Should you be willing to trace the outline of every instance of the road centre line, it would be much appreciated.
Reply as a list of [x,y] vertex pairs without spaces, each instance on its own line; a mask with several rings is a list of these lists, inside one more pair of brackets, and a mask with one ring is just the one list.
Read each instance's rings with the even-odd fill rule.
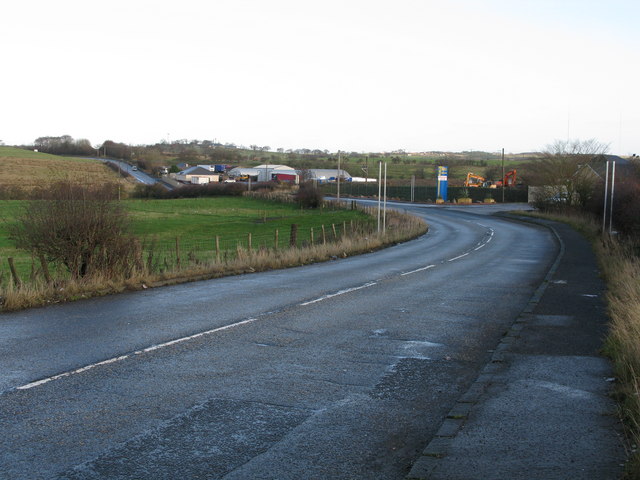
[[377,284],[377,282],[370,282],[360,286],[342,290],[332,294],[328,294],[313,300],[305,302],[299,304],[300,306],[304,306],[319,302],[324,300],[348,293],[355,291],[373,286]]
[[435,267],[435,265],[429,265],[418,269],[406,272],[399,274],[402,276],[408,275],[422,271]]
[[453,258],[449,259],[448,262],[451,262],[457,260],[466,256],[469,255],[469,252],[467,252],[463,254]]
[[245,320],[195,334],[148,347],[144,349],[133,352],[134,353],[115,357],[69,371],[26,384],[15,388],[17,390],[26,390],[43,385],[52,381],[77,374],[82,373],[97,367],[122,361],[127,359],[135,355],[139,355],[197,338],[215,333],[253,322],[258,318],[250,318]]

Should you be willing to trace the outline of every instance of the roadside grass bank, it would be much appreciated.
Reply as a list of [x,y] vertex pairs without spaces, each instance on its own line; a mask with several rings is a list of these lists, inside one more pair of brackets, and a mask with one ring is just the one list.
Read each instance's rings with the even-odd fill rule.
[[68,180],[85,184],[99,184],[117,182],[122,189],[123,193],[133,190],[135,181],[125,178],[112,170],[104,163],[93,159],[59,156],[11,147],[0,146],[0,199],[13,199],[28,198],[33,191],[60,180]]
[[[187,282],[296,266],[332,260],[373,251],[417,237],[427,231],[427,224],[417,217],[391,210],[387,211],[386,232],[380,234],[374,221],[374,210],[365,207],[354,210],[330,207],[316,213],[320,216],[312,220],[308,211],[302,210],[303,219],[297,224],[291,224],[293,213],[302,211],[293,205],[284,205],[285,211],[281,219],[286,226],[280,235],[269,232],[262,236],[248,234],[239,218],[242,212],[236,212],[235,231],[236,237],[231,248],[221,249],[222,242],[208,235],[202,240],[195,239],[192,243],[173,243],[175,249],[166,251],[157,247],[160,243],[149,242],[141,245],[139,259],[124,276],[114,277],[91,275],[81,278],[59,277],[49,282],[37,267],[37,262],[32,262],[30,280],[17,285],[5,270],[0,279],[1,311],[10,311],[97,296]],[[251,226],[274,222],[279,205],[275,204],[272,210],[264,210],[265,202],[258,214],[249,208],[245,213]],[[159,223],[164,224],[166,231],[175,236],[175,225],[165,219]],[[189,222],[181,227],[183,231],[193,227],[195,232],[202,233],[198,227]],[[165,201],[163,208],[171,209],[171,205]],[[326,226],[318,221],[334,221]],[[195,248],[205,242],[206,249]],[[201,212],[195,216],[211,217]],[[361,217],[361,221],[354,221],[354,215]],[[154,227],[137,227],[142,231]],[[146,218],[150,218],[149,212],[141,214]],[[159,204],[150,203],[157,211]],[[338,222],[350,214],[352,218]]]
[[608,334],[602,352],[612,360],[616,379],[614,397],[618,404],[619,414],[625,427],[628,439],[628,460],[625,470],[625,479],[640,479],[640,452],[637,448],[640,444],[640,242],[634,238],[619,238],[601,234],[602,223],[594,217],[586,214],[553,214],[529,213],[529,215],[567,223],[590,240],[598,260],[602,276],[606,284],[606,299],[610,321]]

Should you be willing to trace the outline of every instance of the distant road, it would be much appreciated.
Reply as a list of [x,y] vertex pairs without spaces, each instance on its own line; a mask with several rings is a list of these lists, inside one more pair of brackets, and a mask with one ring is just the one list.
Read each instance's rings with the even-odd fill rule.
[[93,160],[98,160],[106,163],[110,163],[118,166],[122,171],[127,173],[137,181],[144,184],[149,185],[160,184],[168,190],[172,190],[174,187],[168,183],[163,181],[135,168],[131,165],[124,161],[114,159],[93,157],[83,157]]

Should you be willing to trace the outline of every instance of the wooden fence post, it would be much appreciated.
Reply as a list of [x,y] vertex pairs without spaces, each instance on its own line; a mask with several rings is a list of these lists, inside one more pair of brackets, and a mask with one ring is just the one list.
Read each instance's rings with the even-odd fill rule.
[[335,224],[332,223],[332,229],[334,240],[337,240],[337,234]]
[[220,263],[220,247],[219,236],[216,235],[215,240],[216,261],[216,263]]
[[52,281],[46,260],[43,254],[39,254],[39,258],[44,276],[47,283],[52,283]]
[[279,229],[276,229],[275,231],[274,246],[276,250],[278,249],[279,239]]
[[180,254],[180,250],[179,237],[176,237],[175,239],[176,253],[176,257],[177,267],[179,270],[181,265]]
[[342,231],[343,237],[346,237],[347,234],[346,221],[343,221],[343,233]]
[[310,229],[310,244],[313,245],[314,245],[314,230],[312,226]]
[[296,224],[291,224],[290,238],[290,242],[289,242],[291,247],[296,247],[297,245],[297,231],[298,225]]
[[322,224],[322,237],[323,245],[327,244],[326,243],[326,233],[325,226],[326,225]]
[[13,257],[9,257],[8,260],[9,265],[10,269],[14,282],[17,287],[21,287],[22,283],[19,277],[14,264],[14,260]]
[[252,248],[252,235],[250,231],[248,234],[248,251],[251,252]]

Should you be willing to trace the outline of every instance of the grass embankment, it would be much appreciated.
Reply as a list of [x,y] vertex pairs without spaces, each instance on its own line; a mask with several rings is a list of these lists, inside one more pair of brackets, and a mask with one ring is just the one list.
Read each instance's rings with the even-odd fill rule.
[[19,193],[24,192],[29,192],[36,188],[45,186],[55,181],[66,180],[87,184],[99,184],[119,182],[125,191],[132,190],[135,182],[120,176],[100,161],[73,157],[65,157],[5,146],[0,146],[0,198],[23,198]]
[[[52,285],[47,284],[39,273],[37,263],[29,256],[14,249],[7,240],[6,225],[0,225],[0,253],[3,257],[0,269],[0,294],[3,298],[2,310],[11,310],[134,289],[300,265],[333,259],[370,251],[414,237],[426,231],[425,223],[414,217],[391,212],[387,221],[387,234],[377,234],[372,216],[363,211],[328,208],[302,211],[297,205],[247,198],[215,197],[208,198],[169,200],[130,200],[125,202],[132,216],[134,235],[141,239],[144,249],[140,263],[127,278],[113,279],[90,277],[78,281],[63,277]],[[6,258],[9,254],[22,255],[21,272],[30,279],[19,289],[11,281]],[[20,201],[0,202],[5,215],[14,218],[20,207]],[[291,234],[291,224],[297,225],[294,239]],[[295,247],[290,246],[295,239]]]
[[582,215],[559,215],[543,215],[543,217],[567,223],[591,240],[606,286],[606,298],[610,320],[609,331],[603,351],[613,363],[616,378],[615,397],[618,403],[620,415],[627,432],[630,446],[628,463],[625,472],[625,479],[640,479],[640,453],[637,447],[640,443],[640,245],[636,239],[620,239],[601,236],[601,225],[592,218]]

